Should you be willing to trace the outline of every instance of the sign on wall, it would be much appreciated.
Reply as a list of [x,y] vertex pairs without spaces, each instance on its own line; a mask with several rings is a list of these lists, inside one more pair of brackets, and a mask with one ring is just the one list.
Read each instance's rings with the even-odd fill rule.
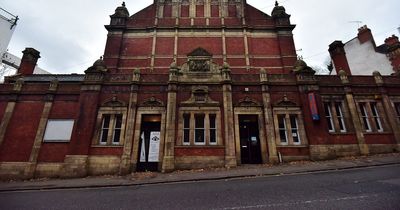
[[48,120],[43,140],[46,142],[48,141],[55,142],[61,142],[70,141],[74,124],[74,120]]
[[145,141],[144,132],[142,132],[141,137],[141,145],[140,158],[140,162],[146,162],[146,152]]
[[151,132],[150,135],[150,140],[149,151],[148,162],[159,162],[159,157],[160,139],[160,132]]
[[317,107],[316,103],[315,94],[313,93],[309,93],[308,95],[309,105],[312,117],[313,120],[316,121],[320,120],[320,118]]

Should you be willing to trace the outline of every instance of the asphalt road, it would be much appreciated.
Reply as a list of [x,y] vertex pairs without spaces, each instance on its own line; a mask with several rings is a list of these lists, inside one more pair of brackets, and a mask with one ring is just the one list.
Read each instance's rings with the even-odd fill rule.
[[317,173],[227,180],[194,182],[127,187],[84,189],[7,192],[0,193],[0,208],[5,210],[14,209],[118,209],[245,209],[350,209],[386,209],[400,209],[400,165],[387,166]]

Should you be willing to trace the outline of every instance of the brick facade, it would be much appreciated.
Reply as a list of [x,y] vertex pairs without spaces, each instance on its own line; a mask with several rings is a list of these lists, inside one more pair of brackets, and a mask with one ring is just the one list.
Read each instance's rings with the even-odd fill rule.
[[[160,0],[130,17],[125,5],[117,8],[106,28],[109,32],[103,58],[97,61],[81,75],[32,75],[30,69],[34,67],[31,62],[21,66],[19,74],[6,78],[5,84],[0,84],[0,176],[4,178],[59,177],[77,177],[102,174],[124,174],[140,170],[157,170],[166,172],[178,169],[213,167],[230,167],[250,163],[275,163],[279,161],[328,159],[343,156],[399,151],[400,139],[400,76],[381,76],[378,71],[369,76],[351,76],[349,67],[335,76],[319,76],[303,61],[297,59],[292,32],[294,28],[284,7],[277,4],[270,16],[247,4],[245,0],[232,0],[176,1]],[[159,132],[159,148],[156,162],[150,158],[151,147],[146,139]],[[64,123],[53,135],[70,134],[68,139],[54,139],[50,138],[51,124]],[[24,56],[36,62],[39,55],[37,51],[30,49],[23,52]],[[65,130],[67,123],[73,121],[70,133]]]

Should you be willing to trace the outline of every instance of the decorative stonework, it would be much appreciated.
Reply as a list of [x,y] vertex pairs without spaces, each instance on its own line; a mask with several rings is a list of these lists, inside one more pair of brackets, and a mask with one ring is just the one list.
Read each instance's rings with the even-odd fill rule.
[[263,105],[257,101],[258,100],[253,99],[248,96],[246,96],[246,97],[240,100],[239,101],[236,105],[236,106],[243,107],[258,107]]
[[275,106],[286,107],[294,107],[299,106],[296,103],[288,99],[287,95],[284,95],[282,100],[276,103]]
[[215,101],[214,101],[209,97],[208,92],[208,87],[206,86],[193,86],[192,88],[192,92],[191,96],[188,100],[181,103],[181,105],[186,106],[219,106],[219,102]]
[[102,104],[103,107],[126,107],[127,105],[126,103],[120,100],[118,100],[116,96],[113,96],[113,97]]
[[141,103],[140,104],[139,106],[146,107],[164,107],[164,103],[160,100],[154,97],[152,97],[150,98],[145,100]]

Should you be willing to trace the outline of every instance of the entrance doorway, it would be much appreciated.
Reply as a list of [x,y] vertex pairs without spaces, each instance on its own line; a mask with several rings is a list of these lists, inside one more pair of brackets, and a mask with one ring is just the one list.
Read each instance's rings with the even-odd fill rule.
[[160,150],[160,141],[161,119],[161,115],[143,115],[142,117],[139,147],[139,154],[137,166],[137,171],[158,171],[158,166]]
[[258,115],[239,115],[239,125],[241,156],[241,164],[258,164],[262,163],[260,141],[259,134]]

